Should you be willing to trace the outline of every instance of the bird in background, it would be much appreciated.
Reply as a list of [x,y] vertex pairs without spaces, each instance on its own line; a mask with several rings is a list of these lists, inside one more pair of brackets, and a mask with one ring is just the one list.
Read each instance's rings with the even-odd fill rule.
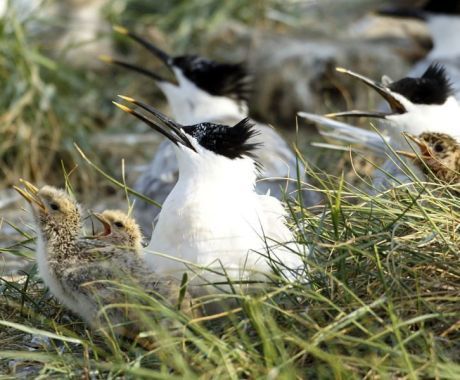
[[120,109],[133,115],[170,140],[175,150],[179,172],[178,181],[164,202],[149,244],[144,249],[146,260],[156,272],[180,277],[184,271],[192,271],[195,277],[191,279],[191,285],[198,284],[196,292],[219,293],[220,289],[200,286],[207,283],[224,282],[227,277],[234,281],[258,280],[265,279],[275,270],[290,280],[303,276],[306,271],[304,261],[306,247],[296,246],[294,237],[286,224],[286,212],[278,199],[270,195],[256,193],[255,186],[257,175],[261,165],[256,160],[258,144],[252,138],[258,131],[247,117],[232,126],[206,122],[185,126],[170,119],[152,107],[129,97],[119,96],[134,106],[139,107],[142,111],[114,102]]
[[[429,30],[433,45],[432,49],[425,58],[417,62],[407,75],[414,77],[420,77],[433,62],[438,62],[445,68],[446,72],[453,83],[460,83],[460,45],[457,38],[460,32],[460,17],[458,13],[460,3],[456,0],[446,0],[442,1],[433,1],[422,9],[407,8],[403,6],[389,7],[382,8],[379,12],[382,16],[412,18],[424,20]],[[460,101],[460,86],[457,85],[453,90],[453,94],[458,101]]]
[[[390,108],[389,112],[354,110],[329,114],[324,117],[303,112],[299,113],[300,117],[311,120],[319,126],[319,133],[328,138],[357,145],[387,158],[381,169],[376,171],[374,175],[374,185],[377,190],[384,190],[397,184],[410,181],[411,177],[404,168],[404,164],[399,157],[394,155],[394,150],[409,149],[408,141],[402,132],[419,137],[423,133],[440,133],[448,135],[456,141],[460,141],[460,132],[458,125],[460,118],[460,107],[454,96],[451,83],[443,66],[433,62],[420,78],[405,77],[397,81],[391,81],[384,76],[381,82],[376,82],[364,76],[345,69],[340,68],[336,70],[361,81],[379,93],[388,104]],[[382,130],[381,134],[331,119],[339,117],[361,117],[376,118],[383,121],[379,126]],[[420,173],[416,166],[415,170],[417,177]]]
[[[143,260],[135,254],[140,244],[138,232],[139,228],[132,219],[119,213],[108,212],[104,214],[104,232],[94,238],[99,239],[99,244],[82,238],[81,208],[73,198],[63,190],[46,185],[40,189],[26,181],[22,181],[26,188],[14,187],[31,205],[37,232],[37,262],[40,275],[54,296],[63,304],[86,321],[94,329],[106,328],[126,337],[135,338],[142,328],[140,321],[145,316],[140,308],[119,306],[136,296],[141,300],[150,299],[146,294],[173,308],[180,307],[185,314],[193,315],[189,293],[182,289],[180,282],[171,277],[159,276],[148,270]],[[126,225],[118,231],[112,231],[112,225],[108,220],[112,214],[123,219]],[[127,286],[136,289],[139,293],[130,294],[122,289]],[[149,310],[148,317],[153,318],[156,310]],[[107,307],[105,311],[101,312],[102,307]],[[118,304],[117,308],[108,306]],[[118,247],[119,242],[125,247]]]
[[[216,124],[233,125],[248,116],[248,100],[251,84],[251,78],[244,64],[220,63],[195,55],[171,56],[143,38],[121,27],[115,27],[116,31],[127,36],[144,47],[163,63],[172,73],[173,79],[164,78],[155,72],[137,65],[109,57],[100,57],[106,61],[136,71],[152,79],[165,95],[175,120],[180,123],[186,125],[208,122],[212,125]],[[302,184],[302,201],[306,206],[317,205],[320,201],[320,196],[313,190],[305,173],[305,168],[283,138],[270,126],[253,121],[254,128],[258,133],[251,136],[251,142],[256,146],[255,153],[263,167],[257,174],[256,191],[260,194],[268,193],[281,200],[286,194],[295,198],[299,188],[297,175],[299,171]],[[139,192],[162,204],[177,181],[179,170],[172,143],[168,140],[161,144],[150,163],[139,177],[134,187]],[[136,218],[141,224],[145,235],[149,236],[152,229],[153,218],[160,212],[158,208],[138,199],[135,205]]]

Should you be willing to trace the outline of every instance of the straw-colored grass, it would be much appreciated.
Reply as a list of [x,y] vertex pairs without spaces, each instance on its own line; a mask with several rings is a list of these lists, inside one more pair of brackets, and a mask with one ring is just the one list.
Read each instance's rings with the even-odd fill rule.
[[[364,379],[409,378],[460,379],[460,266],[458,228],[460,221],[458,194],[453,187],[437,183],[404,185],[372,197],[356,186],[343,179],[314,169],[319,190],[325,196],[326,204],[307,211],[295,202],[289,202],[290,222],[299,242],[310,246],[314,254],[308,258],[308,282],[287,283],[282,278],[276,279],[260,294],[221,296],[236,298],[234,308],[215,316],[191,319],[150,299],[138,289],[124,288],[128,296],[132,295],[135,308],[146,308],[180,327],[180,333],[170,331],[155,321],[149,321],[142,336],[155,339],[157,347],[148,351],[133,342],[113,335],[92,332],[78,317],[71,314],[48,293],[34,269],[20,277],[0,276],[0,377],[60,378],[151,378],[162,379],[253,378]],[[36,40],[25,32],[24,26],[11,18],[0,20],[0,80],[3,92],[0,101],[0,175],[3,185],[17,183],[18,177],[62,185],[69,180],[79,198],[83,187],[88,195],[98,184],[115,186],[121,197],[130,191],[122,178],[112,179],[112,170],[90,145],[87,132],[95,131],[102,116],[104,127],[114,125],[110,101],[116,93],[112,86],[120,86],[118,93],[130,85],[119,78],[107,88],[102,85],[112,81],[70,68],[56,58],[52,60],[42,52]],[[0,252],[25,257],[34,264],[35,235],[23,225],[15,225],[22,241],[10,246],[1,245]],[[184,2],[171,19],[184,16],[191,5]],[[73,169],[78,162],[79,166],[69,178],[62,174]]]
[[[22,366],[30,362],[46,376],[77,376],[91,374],[103,378],[121,375],[160,378],[257,378],[261,377],[282,378],[458,378],[460,374],[460,294],[460,265],[457,232],[460,216],[457,197],[448,186],[420,182],[399,187],[378,196],[370,196],[350,188],[341,178],[326,177],[335,187],[319,187],[328,199],[326,206],[314,213],[291,204],[292,228],[298,231],[298,240],[311,246],[315,252],[309,259],[308,286],[305,281],[291,284],[281,279],[275,280],[263,293],[250,295],[223,295],[237,300],[234,310],[201,319],[186,319],[182,314],[164,307],[155,302],[148,303],[148,310],[181,326],[180,334],[169,332],[160,324],[152,320],[144,335],[157,340],[158,346],[150,351],[109,334],[105,336],[88,331],[84,324],[47,296],[34,275],[28,277],[27,283],[3,280],[3,301],[0,311],[2,330],[0,355],[4,368],[14,359]],[[47,343],[31,351],[25,349],[32,336],[43,336]],[[12,250],[19,252],[34,245],[28,242]],[[127,288],[132,294],[133,299],[140,299],[137,291]],[[144,302],[138,306],[144,308],[148,297],[143,297]]]

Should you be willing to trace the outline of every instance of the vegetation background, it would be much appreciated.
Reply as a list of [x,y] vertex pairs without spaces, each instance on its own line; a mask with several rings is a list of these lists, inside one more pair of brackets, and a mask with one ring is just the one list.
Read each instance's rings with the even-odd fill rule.
[[[383,2],[356,0],[348,2],[326,1],[236,0],[227,3],[217,0],[109,0],[31,1],[0,0],[0,214],[0,378],[240,378],[412,378],[460,379],[460,282],[458,193],[453,186],[417,181],[374,197],[365,192],[369,170],[380,162],[365,154],[323,151],[309,144],[320,139],[311,128],[295,121],[295,109],[322,112],[361,104],[374,105],[377,99],[331,74],[333,61],[321,59],[326,46],[343,65],[366,67],[365,72],[403,76],[417,54],[398,56],[399,41],[379,41],[378,48],[369,46],[369,40],[336,40],[358,19]],[[289,204],[291,226],[296,232],[298,241],[309,244],[316,253],[309,259],[310,273],[309,283],[288,284],[277,278],[262,295],[230,295],[238,301],[237,308],[212,318],[190,320],[155,303],[148,305],[162,317],[175,320],[181,327],[182,334],[170,334],[153,321],[149,333],[161,343],[151,352],[114,336],[94,334],[49,295],[37,275],[34,260],[34,233],[30,227],[30,217],[10,188],[22,177],[35,182],[71,186],[80,200],[90,207],[103,208],[114,205],[126,205],[125,191],[152,155],[160,139],[110,105],[116,94],[136,95],[162,108],[165,102],[155,85],[149,86],[138,75],[113,68],[97,60],[100,54],[111,54],[156,67],[149,56],[112,31],[111,26],[121,24],[148,37],[170,52],[204,54],[210,57],[234,61],[248,59],[253,67],[262,67],[251,102],[252,113],[260,119],[275,124],[297,148],[326,203],[307,211],[295,202]],[[281,44],[310,59],[275,65]]]

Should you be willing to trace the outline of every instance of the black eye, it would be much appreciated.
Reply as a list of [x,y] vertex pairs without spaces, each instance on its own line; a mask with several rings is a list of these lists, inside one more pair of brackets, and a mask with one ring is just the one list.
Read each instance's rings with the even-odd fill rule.
[[434,148],[435,152],[440,153],[444,151],[444,147],[442,143],[436,143],[434,146]]
[[49,204],[50,208],[53,210],[58,211],[60,209],[59,205],[53,202]]
[[121,228],[125,227],[124,226],[122,222],[118,221],[114,223],[115,226]]

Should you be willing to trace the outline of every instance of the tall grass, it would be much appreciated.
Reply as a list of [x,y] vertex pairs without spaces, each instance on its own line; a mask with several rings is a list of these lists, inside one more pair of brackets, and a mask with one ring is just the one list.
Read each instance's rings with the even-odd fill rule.
[[[423,378],[460,379],[460,266],[458,228],[460,217],[458,194],[453,187],[437,183],[402,185],[377,196],[371,196],[345,181],[343,177],[324,173],[310,173],[320,184],[318,189],[326,198],[325,206],[309,210],[294,201],[289,204],[291,226],[300,243],[308,244],[315,253],[308,258],[308,282],[287,283],[283,278],[276,278],[259,294],[238,294],[221,296],[235,298],[235,308],[214,316],[189,318],[150,299],[136,289],[126,289],[128,299],[132,296],[132,308],[145,308],[179,327],[180,335],[152,320],[141,336],[155,338],[158,346],[148,351],[134,342],[112,335],[91,332],[83,322],[60,305],[46,290],[34,270],[20,277],[0,276],[0,373],[10,377],[18,375],[43,378],[188,378],[215,378],[326,379]],[[130,191],[122,181],[115,181],[88,160],[98,156],[96,151],[89,153],[88,133],[97,129],[92,111],[103,108],[100,98],[111,99],[116,92],[95,87],[91,77],[43,54],[34,37],[26,33],[26,27],[13,16],[0,20],[0,80],[5,95],[0,98],[0,174],[9,183],[16,183],[19,177],[63,184],[60,158],[69,172],[77,162],[81,164],[66,181],[86,178],[88,183],[115,184],[121,193]],[[0,251],[33,259],[34,239],[21,224],[22,241],[10,247],[2,247]],[[209,15],[198,11],[191,2],[176,2],[183,7],[163,20],[165,31],[171,30],[179,17]],[[246,12],[242,1],[227,6],[231,12]],[[252,13],[241,13],[239,17],[257,17],[258,2]],[[206,5],[210,13],[218,2],[210,1]],[[91,109],[75,107],[80,100]],[[170,7],[165,1],[152,6]],[[206,25],[207,18],[202,18],[197,25]],[[72,143],[76,141],[81,148],[80,153]],[[140,295],[144,301],[142,305],[136,300]]]
[[[249,295],[233,294],[237,301],[235,309],[213,316],[191,319],[157,303],[149,304],[149,311],[180,326],[180,334],[169,332],[162,325],[152,321],[143,336],[154,337],[158,345],[148,352],[135,344],[109,335],[100,335],[89,332],[79,320],[72,317],[43,292],[34,275],[29,278],[27,284],[10,282],[4,288],[5,303],[0,309],[2,324],[0,359],[4,367],[14,359],[22,363],[35,363],[41,374],[48,376],[92,376],[103,378],[120,376],[162,378],[375,378],[458,378],[460,374],[460,293],[460,265],[457,233],[460,217],[457,196],[450,187],[441,184],[416,182],[411,185],[404,185],[377,196],[370,196],[351,187],[341,178],[323,174],[323,184],[320,189],[327,197],[326,206],[319,212],[312,213],[296,204],[291,204],[293,229],[297,231],[299,241],[309,244],[315,251],[309,258],[309,282],[287,283],[281,278],[275,279],[262,293]],[[31,351],[24,349],[24,342],[36,335],[47,337],[48,343]]]

